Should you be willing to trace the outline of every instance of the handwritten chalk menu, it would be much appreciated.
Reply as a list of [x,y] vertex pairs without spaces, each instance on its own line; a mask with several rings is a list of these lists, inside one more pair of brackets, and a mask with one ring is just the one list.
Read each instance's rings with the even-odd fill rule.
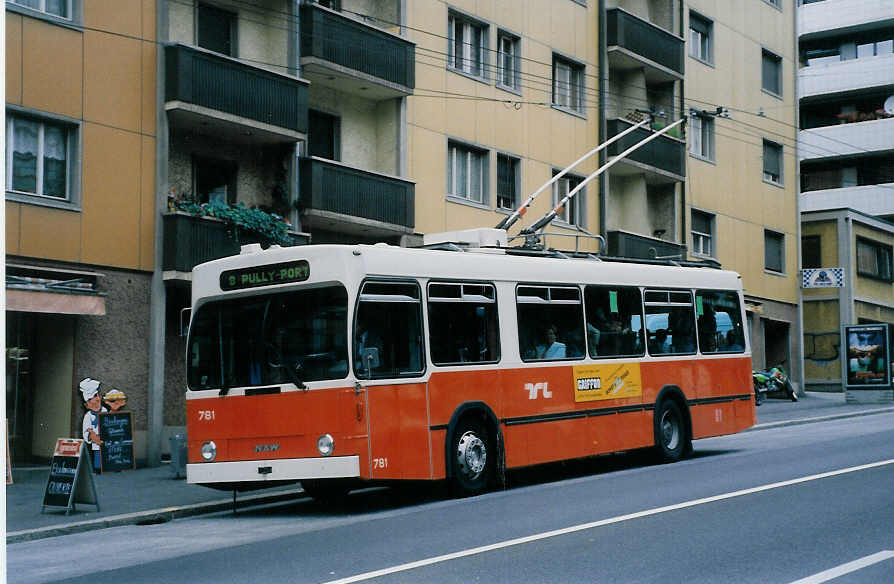
[[76,503],[94,504],[99,512],[99,506],[87,451],[84,440],[78,439],[58,438],[51,463],[49,475],[45,491],[41,512],[48,507],[61,507],[66,509],[66,514],[74,510]]
[[133,439],[132,414],[128,412],[117,412],[113,413],[102,413],[98,414],[99,422],[99,434],[102,441],[101,450],[101,472],[112,472],[126,470],[133,470],[135,466]]

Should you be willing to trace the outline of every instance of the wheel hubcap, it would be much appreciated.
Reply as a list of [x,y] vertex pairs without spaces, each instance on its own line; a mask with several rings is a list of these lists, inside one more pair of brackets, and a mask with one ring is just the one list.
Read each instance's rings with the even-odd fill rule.
[[460,471],[463,475],[470,479],[475,479],[482,473],[485,467],[487,454],[485,443],[473,432],[469,431],[462,435],[458,443],[457,454],[457,460]]
[[661,423],[661,429],[663,441],[666,448],[670,450],[676,449],[680,440],[680,430],[676,418],[669,411],[665,411],[662,416]]

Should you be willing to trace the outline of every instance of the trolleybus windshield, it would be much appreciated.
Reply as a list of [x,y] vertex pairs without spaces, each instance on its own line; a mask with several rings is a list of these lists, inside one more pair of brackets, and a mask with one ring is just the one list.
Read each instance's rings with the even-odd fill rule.
[[193,317],[188,345],[187,364],[187,382],[190,390],[255,386],[346,378],[348,371],[347,314],[347,291],[342,285],[307,290],[265,294],[209,302],[202,305]]

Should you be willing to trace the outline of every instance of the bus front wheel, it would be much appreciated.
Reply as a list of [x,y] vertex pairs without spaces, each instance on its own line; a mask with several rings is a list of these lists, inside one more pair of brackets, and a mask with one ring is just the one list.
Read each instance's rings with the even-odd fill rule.
[[681,459],[691,447],[691,440],[688,434],[683,415],[677,403],[669,399],[665,399],[656,408],[654,429],[656,453],[662,462],[675,462]]
[[453,435],[451,447],[452,467],[451,487],[455,496],[470,496],[479,494],[485,490],[491,481],[496,460],[496,452],[493,446],[493,441],[485,426],[475,418],[466,417],[457,426]]

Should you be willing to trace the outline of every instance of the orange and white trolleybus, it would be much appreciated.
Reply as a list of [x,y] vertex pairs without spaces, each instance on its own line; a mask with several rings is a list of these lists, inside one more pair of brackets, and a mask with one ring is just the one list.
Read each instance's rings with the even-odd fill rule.
[[[694,439],[738,432],[755,424],[749,341],[743,323],[742,280],[736,273],[712,268],[641,262],[505,247],[505,231],[487,230],[469,245],[448,243],[413,249],[382,245],[313,245],[288,248],[245,246],[239,255],[205,263],[194,268],[187,362],[188,481],[222,489],[243,489],[300,481],[309,495],[322,496],[374,481],[446,479],[458,495],[475,494],[502,483],[507,469],[649,447],[667,462],[686,456]],[[442,241],[460,240],[461,232]]]

